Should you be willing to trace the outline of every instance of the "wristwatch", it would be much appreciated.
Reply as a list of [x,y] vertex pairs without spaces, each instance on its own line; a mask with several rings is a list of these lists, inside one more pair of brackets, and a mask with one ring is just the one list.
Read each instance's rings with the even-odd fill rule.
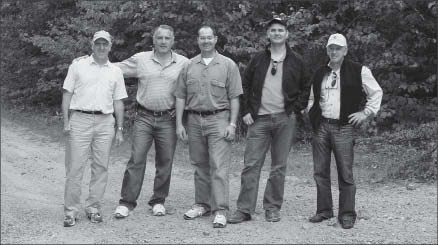
[[118,127],[117,130],[123,132],[124,130],[124,128],[122,127]]
[[229,125],[235,128],[238,126],[234,123],[230,123]]
[[371,115],[371,111],[369,110],[364,109],[363,112],[366,117],[369,117]]

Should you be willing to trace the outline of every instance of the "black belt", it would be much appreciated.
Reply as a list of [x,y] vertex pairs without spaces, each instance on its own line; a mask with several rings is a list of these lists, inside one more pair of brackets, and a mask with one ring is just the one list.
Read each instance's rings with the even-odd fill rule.
[[137,104],[137,107],[142,110],[150,114],[151,114],[156,117],[160,117],[164,115],[168,114],[174,111],[174,109],[170,109],[162,111],[156,111],[150,110],[146,108],[139,104]]
[[204,116],[213,115],[223,111],[227,110],[229,109],[217,109],[219,110],[207,111],[200,111],[190,110],[186,110],[188,113],[192,114],[196,114],[202,116]]
[[340,122],[340,120],[338,119],[333,119],[322,117],[321,118],[321,122],[323,122],[331,124],[339,124]]
[[87,114],[92,114],[96,115],[105,114],[101,111],[89,111],[79,110],[75,110],[75,111]]

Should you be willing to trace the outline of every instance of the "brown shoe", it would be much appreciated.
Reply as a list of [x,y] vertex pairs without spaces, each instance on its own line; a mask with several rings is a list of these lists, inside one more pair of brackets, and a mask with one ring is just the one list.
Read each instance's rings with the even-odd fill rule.
[[351,216],[343,216],[343,217],[339,219],[339,221],[343,229],[350,229],[354,227],[355,219],[355,217]]
[[243,221],[247,221],[251,220],[251,215],[246,213],[244,213],[238,210],[236,210],[233,214],[228,220],[228,223],[233,224],[242,223]]
[[330,215],[322,213],[318,213],[316,214],[310,218],[309,219],[310,222],[314,223],[318,223],[331,218],[334,216],[332,215]]
[[266,210],[265,213],[265,220],[269,222],[277,222],[281,220],[279,219],[281,219],[279,210]]

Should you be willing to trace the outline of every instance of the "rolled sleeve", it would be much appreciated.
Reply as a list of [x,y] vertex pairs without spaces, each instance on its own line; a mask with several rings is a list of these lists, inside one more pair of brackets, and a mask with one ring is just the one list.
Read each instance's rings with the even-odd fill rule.
[[187,73],[190,62],[187,62],[181,71],[178,77],[176,85],[176,88],[174,92],[174,96],[177,98],[182,99],[186,99],[187,93],[187,88],[186,83],[187,77]]
[[238,67],[234,62],[230,62],[229,64],[228,81],[227,85],[228,95],[228,99],[232,99],[239,96],[239,95],[243,94],[242,83],[241,77],[240,74]]
[[113,100],[120,100],[128,97],[126,89],[122,71],[119,69],[118,68],[117,75],[117,79],[115,85],[113,96]]
[[362,81],[362,85],[363,89],[366,94],[366,100],[367,100],[364,111],[365,110],[369,110],[370,111],[375,115],[376,115],[380,108],[381,103],[383,95],[383,92],[381,88],[374,77],[371,71],[368,67],[364,66],[363,66],[361,71]]
[[77,63],[75,62],[73,62],[69,67],[67,75],[64,81],[63,88],[64,89],[71,93],[73,93],[75,85],[77,78]]

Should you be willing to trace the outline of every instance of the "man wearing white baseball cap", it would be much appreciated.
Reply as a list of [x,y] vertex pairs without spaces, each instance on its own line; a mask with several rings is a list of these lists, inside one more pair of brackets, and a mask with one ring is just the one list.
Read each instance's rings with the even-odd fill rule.
[[[117,146],[123,141],[123,121],[124,107],[122,99],[127,97],[122,70],[107,60],[111,47],[111,35],[105,31],[99,31],[94,34],[91,44],[93,52],[91,56],[85,56],[75,59],[70,66],[63,85],[62,109],[64,118],[64,132],[67,136],[65,160],[66,176],[64,199],[64,227],[74,226],[81,206],[81,184],[84,171],[87,161],[91,154],[91,177],[89,185],[89,195],[86,201],[85,213],[91,222],[98,223],[103,221],[101,213],[101,202],[107,185],[109,156],[114,137]],[[114,127],[117,122],[117,131]]]
[[[333,204],[331,192],[330,165],[332,150],[335,156],[338,175],[339,193],[339,204],[338,221],[345,230],[353,227],[356,219],[355,204],[355,198],[356,188],[353,177],[354,141],[354,127],[359,125],[368,118],[375,115],[379,110],[382,98],[382,90],[369,69],[365,66],[345,59],[348,49],[346,38],[341,34],[337,33],[330,36],[326,46],[329,62],[317,69],[312,78],[312,88],[308,106],[310,120],[312,124],[313,132],[312,147],[314,167],[314,177],[317,188],[317,211],[308,221],[316,223],[333,217]],[[366,104],[361,103],[366,96]]]

